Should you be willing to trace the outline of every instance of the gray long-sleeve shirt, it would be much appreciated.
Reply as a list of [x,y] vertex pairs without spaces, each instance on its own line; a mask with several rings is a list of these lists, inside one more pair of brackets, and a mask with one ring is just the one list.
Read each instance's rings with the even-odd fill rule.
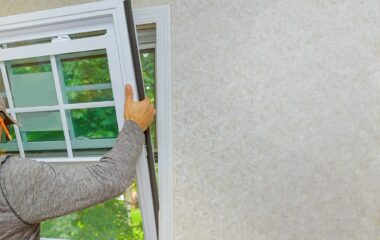
[[15,240],[32,240],[39,239],[40,223],[44,220],[68,214],[75,211],[92,206],[118,196],[130,185],[135,174],[136,164],[141,153],[144,140],[143,132],[134,121],[126,121],[119,135],[114,147],[102,157],[100,161],[89,166],[76,167],[60,166],[53,166],[48,163],[25,159],[9,155],[0,156],[0,239]]

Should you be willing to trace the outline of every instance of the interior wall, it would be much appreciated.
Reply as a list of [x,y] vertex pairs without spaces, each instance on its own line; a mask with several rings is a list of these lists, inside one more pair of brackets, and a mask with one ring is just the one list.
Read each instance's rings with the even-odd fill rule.
[[[380,27],[380,2],[376,0],[328,0],[324,1],[270,0],[135,0],[135,8],[171,3],[172,11],[172,55],[174,124],[173,129],[174,151],[174,234],[176,240],[249,239],[272,240],[286,239],[331,240],[377,240],[380,235]],[[78,2],[73,1],[32,0],[28,1],[0,1],[0,15],[5,15]]]

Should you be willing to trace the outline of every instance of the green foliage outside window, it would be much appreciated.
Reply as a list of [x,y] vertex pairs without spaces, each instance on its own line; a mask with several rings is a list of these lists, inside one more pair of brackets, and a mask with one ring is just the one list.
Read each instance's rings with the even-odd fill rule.
[[[150,98],[153,104],[156,105],[155,83],[155,54],[154,49],[145,52],[140,55],[144,84],[146,96]],[[150,127],[151,132],[151,136],[154,149],[157,151],[156,132],[156,120],[154,120]]]
[[82,137],[91,139],[112,138],[116,138],[118,133],[116,115],[114,107],[108,107],[104,108],[97,108],[81,109],[71,110],[70,112],[75,134],[75,137]]
[[[67,96],[63,96],[67,99],[68,103],[93,102],[100,101],[113,100],[113,96],[111,86],[111,80],[108,68],[108,63],[107,56],[104,50],[93,52],[91,56],[81,57],[74,54],[68,54],[61,56],[62,61],[60,59],[63,74],[64,84],[63,88],[64,88]],[[105,89],[75,91],[67,90],[71,87],[91,85],[95,85],[97,84],[109,84],[109,87]]]
[[97,54],[90,56],[81,57],[77,57],[72,54],[67,54],[62,56],[61,64],[63,69],[64,80],[65,86],[76,86],[85,85],[106,83],[110,83],[111,81],[108,69],[108,61],[104,49]]
[[128,210],[125,206],[124,200],[113,199],[105,203],[62,217],[49,221],[45,221],[42,225],[42,229],[41,236],[50,238],[73,239],[80,239],[87,240],[91,239],[108,240],[120,239],[121,240],[143,240],[142,222],[140,210],[136,209]]
[[51,72],[52,70],[49,58],[45,57],[42,58],[30,59],[33,63],[34,64],[16,64],[12,65],[12,72],[14,75],[21,74],[27,74],[45,72]]

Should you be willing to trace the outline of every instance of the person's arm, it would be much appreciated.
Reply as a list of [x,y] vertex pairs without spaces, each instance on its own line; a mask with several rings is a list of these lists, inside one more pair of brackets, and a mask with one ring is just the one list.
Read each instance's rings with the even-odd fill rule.
[[114,148],[104,155],[98,163],[85,167],[53,166],[48,163],[39,162],[28,159],[22,159],[14,157],[9,159],[0,167],[0,181],[2,190],[14,214],[19,217],[21,221],[31,224],[38,223],[46,219],[57,217],[103,202],[119,195],[130,185],[135,174],[136,164],[141,153],[144,141],[144,132],[153,120],[155,111],[148,98],[139,102],[133,102],[133,94],[131,86],[127,85],[125,91],[126,96],[124,117],[126,121],[116,141]]
[[85,167],[52,166],[51,164],[27,159],[10,158],[1,168],[1,183],[6,197],[15,214],[19,216],[24,222],[31,224],[38,223],[44,220],[64,215],[105,201],[113,198],[123,193],[128,186],[132,183],[136,167],[136,163],[142,151],[144,140],[144,136],[142,131],[136,123],[132,121],[126,121],[118,137],[114,148],[105,154],[99,162]]

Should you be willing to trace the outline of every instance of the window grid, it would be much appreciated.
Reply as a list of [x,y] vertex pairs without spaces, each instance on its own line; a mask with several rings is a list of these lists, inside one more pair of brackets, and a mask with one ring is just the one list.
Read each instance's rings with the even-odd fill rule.
[[[50,55],[50,63],[52,68],[52,72],[58,105],[48,106],[17,107],[14,106],[13,98],[10,86],[9,78],[7,73],[10,71],[4,62],[0,62],[1,73],[3,77],[4,87],[6,92],[6,96],[8,100],[9,107],[7,110],[16,121],[17,119],[16,113],[23,113],[44,112],[59,111],[65,140],[67,155],[68,156],[64,158],[75,158],[73,152],[72,146],[72,142],[70,136],[70,130],[68,126],[68,120],[66,114],[66,110],[85,109],[91,108],[112,107],[116,107],[115,100],[111,101],[90,102],[78,103],[64,103],[63,99],[63,95],[61,83],[60,79],[62,74],[59,73],[59,69],[56,55]],[[21,157],[25,157],[25,151],[21,135],[20,128],[15,125],[15,133],[20,155]],[[111,50],[107,47],[102,49],[107,51],[107,56],[110,74],[112,75],[111,65],[110,60],[108,57],[108,51]],[[94,51],[99,50],[98,48],[92,49],[87,49],[86,47],[85,51]],[[103,87],[107,87],[105,83],[104,85]],[[112,85],[112,82],[107,85]],[[111,82],[113,78],[111,76]],[[113,92],[114,96],[115,94],[114,90]]]

